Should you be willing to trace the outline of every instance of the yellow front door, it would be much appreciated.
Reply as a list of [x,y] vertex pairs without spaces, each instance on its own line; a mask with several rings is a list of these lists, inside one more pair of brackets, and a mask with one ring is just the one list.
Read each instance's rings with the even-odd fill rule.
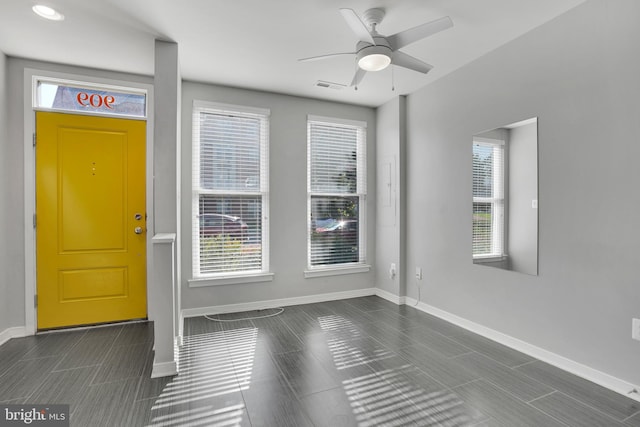
[[146,262],[145,163],[145,121],[45,112],[36,112],[37,137],[36,150],[36,241],[37,307],[38,329],[83,325],[142,318],[146,317]]

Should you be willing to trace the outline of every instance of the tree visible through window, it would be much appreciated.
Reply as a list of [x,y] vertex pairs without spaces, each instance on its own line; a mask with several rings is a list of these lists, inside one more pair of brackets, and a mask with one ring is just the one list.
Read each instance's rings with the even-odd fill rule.
[[308,263],[311,268],[325,266],[365,262],[365,251],[361,236],[365,215],[366,180],[365,159],[365,124],[324,118],[310,117],[308,123],[308,239],[309,245]]

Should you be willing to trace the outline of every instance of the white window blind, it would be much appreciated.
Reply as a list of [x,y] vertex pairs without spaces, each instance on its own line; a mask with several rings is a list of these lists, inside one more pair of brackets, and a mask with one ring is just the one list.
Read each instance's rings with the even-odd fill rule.
[[365,122],[354,122],[310,116],[308,122],[308,263],[310,268],[365,262],[364,234],[366,186],[366,154],[365,150],[366,126]]
[[473,146],[473,257],[478,258],[502,257],[504,253],[504,142],[499,140],[475,139]]
[[268,110],[262,110],[200,102],[195,101],[193,112],[193,190],[192,211],[193,273],[195,278],[210,276],[244,274],[268,271],[268,132]]

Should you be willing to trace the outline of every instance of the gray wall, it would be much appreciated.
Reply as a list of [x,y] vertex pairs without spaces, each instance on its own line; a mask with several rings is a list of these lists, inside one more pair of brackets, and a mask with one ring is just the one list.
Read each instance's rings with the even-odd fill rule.
[[[406,96],[399,96],[377,108],[376,148],[377,158],[376,181],[377,202],[376,213],[376,287],[398,296],[405,294],[405,285],[404,256],[405,238],[403,230],[404,224],[404,181],[406,137]],[[391,278],[389,272],[392,263],[396,263],[396,276]]]
[[[307,125],[307,114],[363,121],[368,122],[367,137],[368,194],[367,199],[367,261],[372,264],[375,259],[375,128],[375,109],[283,95],[187,82],[183,82],[182,128],[182,225],[182,302],[185,309],[321,294],[374,287],[374,269],[366,273],[304,279],[303,272],[307,266],[306,258],[307,176],[306,163]],[[191,257],[191,175],[192,107],[194,99],[270,109],[270,267],[275,276],[273,282],[190,288],[187,282],[192,276]]]
[[134,82],[152,84],[152,79],[148,77],[35,61],[9,57],[7,61],[7,82],[8,120],[8,137],[2,147],[2,158],[4,163],[3,176],[8,177],[6,189],[1,200],[4,221],[7,225],[3,243],[8,253],[2,260],[8,267],[3,269],[7,287],[5,292],[0,284],[1,300],[9,302],[9,306],[2,316],[6,319],[6,325],[0,324],[0,332],[3,327],[25,326],[25,312],[24,308],[25,294],[25,263],[24,224],[25,220],[24,203],[24,74],[25,68],[99,77]]
[[154,171],[157,171],[154,177],[154,212],[156,212],[154,224],[154,233],[177,233],[177,227],[177,161],[178,127],[180,112],[180,87],[181,81],[179,68],[178,47],[177,43],[155,40],[155,74],[154,79],[156,108],[154,112],[155,117],[154,126]]
[[507,248],[512,270],[529,274],[537,274],[537,239],[538,235],[537,218],[537,209],[532,207],[532,201],[537,199],[537,123],[532,123],[514,128],[509,131],[508,152],[509,158],[508,199],[508,241]]
[[[0,242],[6,242],[11,225],[8,221],[8,214],[11,206],[8,202],[9,198],[9,154],[9,147],[7,127],[7,117],[8,113],[7,98],[7,72],[6,74],[7,61],[6,56],[0,51]],[[9,275],[10,266],[8,256],[10,248],[6,243],[0,246],[0,296],[0,333],[9,327],[16,325],[11,320],[9,313],[11,301],[3,296],[8,295],[10,286]]]
[[[630,338],[631,317],[640,317],[640,287],[638,283],[640,184],[638,137],[640,133],[640,57],[638,53],[640,2],[633,0],[591,0],[411,95],[407,99],[407,182],[407,275],[418,265],[426,268],[422,296],[426,303],[627,381],[640,384],[640,343]],[[539,121],[539,277],[472,265],[471,259],[471,160],[470,139],[477,132],[536,116]],[[415,298],[417,292],[408,286],[408,294]]]

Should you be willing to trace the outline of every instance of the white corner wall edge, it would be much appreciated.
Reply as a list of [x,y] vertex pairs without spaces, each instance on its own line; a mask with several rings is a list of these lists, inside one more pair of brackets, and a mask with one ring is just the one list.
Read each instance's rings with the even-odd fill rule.
[[376,291],[376,295],[382,298],[394,303],[398,305],[405,305],[406,303],[406,298],[408,297],[400,297],[390,292],[383,290],[379,288],[376,288],[375,291]]
[[153,363],[153,365],[151,374],[151,378],[157,378],[177,375],[178,373],[177,365],[175,361],[171,361],[173,362]]
[[14,327],[6,329],[0,333],[0,346],[6,342],[12,338],[19,338],[27,336],[27,332],[26,327],[23,326],[19,327]]
[[215,314],[231,313],[267,309],[285,306],[289,306],[322,302],[353,298],[376,295],[376,288],[365,288],[362,289],[304,296],[244,303],[184,309],[181,311],[183,319],[184,318]]
[[481,325],[443,310],[437,308],[409,297],[399,297],[376,288],[377,295],[392,302],[403,300],[405,305],[410,305],[426,313],[430,314],[482,336],[547,363],[551,365],[637,401],[640,401],[640,394],[630,392],[633,390],[640,390],[640,386],[633,384],[549,351]]

